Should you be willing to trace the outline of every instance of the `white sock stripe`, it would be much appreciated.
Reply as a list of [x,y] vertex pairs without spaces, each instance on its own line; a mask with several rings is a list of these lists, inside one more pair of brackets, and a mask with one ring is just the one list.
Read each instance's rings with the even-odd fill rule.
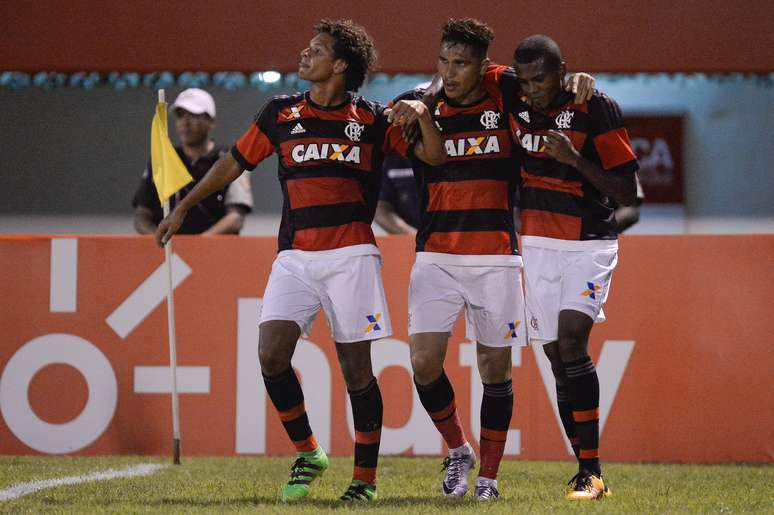
[[13,500],[23,496],[31,494],[44,489],[95,481],[101,481],[115,479],[149,475],[154,473],[160,469],[166,467],[166,465],[146,463],[134,466],[121,470],[110,469],[80,476],[70,476],[61,478],[32,481],[15,485],[0,491],[0,501],[4,501]]
[[485,385],[483,389],[483,394],[487,396],[494,397],[507,397],[513,394],[513,391],[512,387],[504,388],[490,388]]
[[568,377],[577,377],[595,372],[595,368],[593,362],[590,362],[585,364],[574,367],[566,367],[566,373]]
[[590,366],[593,366],[593,362],[590,357],[588,357],[580,363],[573,365],[568,364],[570,363],[563,363],[565,370],[573,370]]

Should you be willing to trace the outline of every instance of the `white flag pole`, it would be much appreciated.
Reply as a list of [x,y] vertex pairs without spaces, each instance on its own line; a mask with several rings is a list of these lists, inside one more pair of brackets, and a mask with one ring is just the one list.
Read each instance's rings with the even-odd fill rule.
[[[176,341],[174,308],[172,278],[172,265],[171,261],[172,247],[171,239],[164,244],[165,262],[165,266],[167,273],[167,298],[168,332],[172,393],[173,443],[173,464],[180,465],[180,439],[179,408],[177,386],[177,374]],[[164,202],[163,209],[163,214],[165,218],[169,215],[169,199]],[[165,102],[165,92],[163,88],[158,91],[158,101],[161,103]],[[167,172],[162,169],[162,173]]]

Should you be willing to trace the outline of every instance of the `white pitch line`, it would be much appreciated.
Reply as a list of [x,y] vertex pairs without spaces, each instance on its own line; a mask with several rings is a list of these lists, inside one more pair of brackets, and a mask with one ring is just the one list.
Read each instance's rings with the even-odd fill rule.
[[6,489],[0,491],[0,501],[6,501],[16,499],[20,497],[28,495],[41,490],[66,485],[70,485],[88,482],[109,480],[114,479],[150,475],[167,466],[166,465],[156,464],[141,464],[121,470],[110,469],[96,472],[86,475],[65,477],[56,479],[40,480],[17,484]]

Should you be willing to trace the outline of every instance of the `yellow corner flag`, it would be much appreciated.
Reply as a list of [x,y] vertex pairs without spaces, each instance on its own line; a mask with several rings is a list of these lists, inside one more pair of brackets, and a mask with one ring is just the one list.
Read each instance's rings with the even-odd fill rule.
[[184,186],[193,181],[191,176],[175,150],[168,136],[166,102],[159,102],[156,107],[156,112],[153,118],[151,132],[151,160],[153,175],[153,180],[157,190],[160,201],[162,205],[173,195]]

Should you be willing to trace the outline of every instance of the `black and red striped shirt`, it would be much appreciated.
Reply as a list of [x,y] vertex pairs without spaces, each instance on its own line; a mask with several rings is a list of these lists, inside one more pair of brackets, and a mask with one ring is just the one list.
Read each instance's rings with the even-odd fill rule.
[[544,134],[550,130],[558,130],[567,135],[576,149],[587,159],[610,173],[633,173],[639,168],[623,123],[620,109],[615,100],[597,91],[589,101],[575,105],[573,93],[560,92],[550,108],[542,112],[531,108],[519,95],[517,79],[512,69],[500,66],[489,68],[486,79],[490,85],[497,84],[502,94],[513,139],[522,150],[520,206],[523,236],[536,236],[567,240],[612,240],[617,238],[614,212],[617,205],[611,198],[601,193],[575,168],[552,159],[544,153]]
[[[467,256],[466,261],[476,265],[474,256],[504,256],[501,260],[483,259],[480,264],[515,262],[512,257],[518,254],[513,222],[513,199],[518,177],[516,164],[512,157],[507,118],[499,107],[496,99],[486,96],[474,105],[456,106],[445,99],[440,100],[433,117],[441,132],[448,160],[442,166],[431,166],[416,158],[411,158],[420,198],[421,218],[416,240],[416,252]],[[420,96],[422,91],[406,93],[397,99],[402,99],[412,95]]]
[[[293,249],[311,251],[331,250],[359,244],[376,244],[371,226],[378,198],[384,153],[397,143],[401,133],[389,129],[383,105],[352,96],[344,105],[329,107],[317,106],[307,92],[272,98],[255,118],[255,122],[230,149],[233,156],[246,170],[253,170],[259,162],[276,152],[279,158],[278,174],[284,198],[282,217],[278,237],[279,251]],[[392,144],[386,143],[389,131]]]

